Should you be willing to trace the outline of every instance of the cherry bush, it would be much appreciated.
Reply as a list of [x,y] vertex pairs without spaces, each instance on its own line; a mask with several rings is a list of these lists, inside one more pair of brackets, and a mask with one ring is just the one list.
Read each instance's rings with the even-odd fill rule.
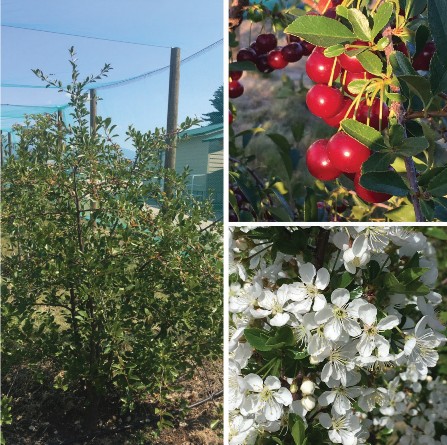
[[[230,124],[237,118],[237,98],[251,92],[243,90],[244,71],[258,71],[266,75],[306,57],[305,69],[307,76],[315,83],[306,93],[306,104],[309,111],[335,130],[331,137],[314,141],[308,148],[305,157],[306,167],[315,180],[313,187],[307,187],[305,196],[297,196],[290,184],[295,169],[291,154],[292,145],[282,134],[267,134],[277,147],[284,165],[284,177],[263,177],[256,170],[256,159],[245,153],[247,138],[265,131],[261,128],[246,129],[237,134],[230,128],[230,216],[235,221],[266,220],[289,221],[334,221],[375,219],[401,221],[447,220],[446,124],[447,108],[447,33],[442,18],[447,16],[447,5],[444,0],[357,0],[306,0],[306,9],[300,1],[293,7],[281,8],[278,2],[271,10],[262,4],[234,1],[230,16],[240,17],[231,30],[230,44],[233,48],[229,70]],[[243,20],[262,21],[264,27],[271,26],[273,33],[262,32],[248,47],[239,49],[235,30]]]
[[[306,445],[322,443],[360,444],[443,445],[447,442],[447,382],[437,367],[439,347],[446,343],[445,328],[436,314],[443,299],[435,289],[438,273],[436,251],[423,233],[400,227],[375,227],[303,228],[243,226],[232,230],[230,245],[230,309],[229,372],[230,445],[255,444]],[[446,234],[440,229],[443,240]]]

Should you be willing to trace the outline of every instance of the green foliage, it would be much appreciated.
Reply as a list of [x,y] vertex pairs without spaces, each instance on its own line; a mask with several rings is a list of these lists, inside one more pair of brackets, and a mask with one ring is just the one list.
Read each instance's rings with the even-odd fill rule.
[[[17,129],[19,137],[16,155],[8,159],[2,174],[3,279],[3,330],[8,333],[4,341],[3,368],[4,375],[18,363],[37,370],[44,361],[49,361],[58,374],[55,385],[64,390],[84,389],[93,414],[99,398],[113,388],[124,406],[130,408],[149,393],[158,394],[161,401],[179,377],[188,373],[205,358],[218,355],[221,351],[222,285],[221,237],[219,225],[206,223],[212,218],[211,203],[195,201],[187,191],[187,171],[179,175],[162,167],[161,155],[166,146],[164,130],[142,133],[130,127],[127,134],[137,153],[133,162],[124,157],[113,136],[114,126],[110,119],[96,118],[96,131],[90,131],[86,105],[89,84],[108,72],[106,65],[100,75],[81,79],[71,50],[73,83],[65,87],[36,70],[39,77],[71,95],[73,125],[67,125],[50,116],[37,116],[25,126]],[[168,197],[163,190],[162,177],[170,184],[173,195]],[[195,122],[189,119],[178,130],[183,131]]]
[[206,113],[202,116],[204,121],[209,123],[210,125],[214,124],[218,124],[223,122],[223,117],[224,113],[223,106],[223,86],[221,86],[214,92],[213,97],[210,101],[214,109],[212,112]]

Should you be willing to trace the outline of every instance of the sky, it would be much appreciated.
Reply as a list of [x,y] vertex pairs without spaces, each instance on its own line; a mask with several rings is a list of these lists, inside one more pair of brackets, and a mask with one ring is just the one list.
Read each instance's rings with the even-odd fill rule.
[[[110,63],[113,68],[108,78],[99,82],[97,93],[101,99],[98,104],[98,113],[104,117],[111,117],[122,137],[117,141],[125,145],[125,131],[130,123],[142,132],[166,125],[169,70],[148,77],[143,80],[112,88],[100,88],[107,83],[130,78],[169,65],[171,47],[180,47],[182,59],[223,38],[223,2],[219,0],[174,0],[166,1],[144,0],[63,0],[1,0],[2,24],[1,65],[2,85],[1,104],[26,105],[60,105],[68,102],[67,96],[54,90],[34,88],[5,88],[4,84],[43,85],[30,70],[36,67],[66,82],[70,80],[70,65],[68,61],[68,48],[74,45],[82,75],[96,74],[105,63]],[[181,66],[180,83],[179,123],[187,116],[198,117],[212,110],[210,102],[214,92],[223,82],[223,44],[220,43],[208,51]],[[59,33],[75,34],[138,43],[142,45],[122,43],[64,35]],[[12,121],[2,121],[2,127],[6,128]],[[51,32],[36,31],[22,28],[32,28]]]

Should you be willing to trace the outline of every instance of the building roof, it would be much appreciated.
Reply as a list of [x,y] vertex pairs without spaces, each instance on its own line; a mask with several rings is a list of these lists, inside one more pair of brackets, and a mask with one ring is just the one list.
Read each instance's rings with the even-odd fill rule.
[[201,127],[187,130],[181,133],[180,132],[180,136],[187,135],[185,136],[193,137],[211,135],[211,134],[220,131],[220,133],[223,129],[223,123],[217,123],[219,124],[214,124]]
[[202,140],[202,142],[206,142],[210,141],[223,139],[223,131],[218,132],[218,133],[207,138]]

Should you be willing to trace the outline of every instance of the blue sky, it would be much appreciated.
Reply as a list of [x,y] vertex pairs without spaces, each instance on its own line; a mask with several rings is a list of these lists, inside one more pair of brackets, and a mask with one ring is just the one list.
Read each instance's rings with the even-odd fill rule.
[[[11,26],[2,26],[2,83],[41,85],[40,81],[31,73],[31,68],[39,68],[65,81],[69,80],[68,48],[73,45],[77,50],[79,66],[83,75],[97,73],[104,63],[111,63],[114,68],[106,82],[124,79],[168,65],[171,46],[181,47],[181,57],[185,58],[223,37],[223,2],[219,0],[169,1],[131,0],[96,0],[92,1],[80,0],[2,0],[2,24]],[[167,100],[169,72],[165,71],[141,81],[110,89],[98,89],[98,94],[103,100],[98,103],[98,112],[105,117],[110,116],[123,136],[127,127],[131,123],[143,131],[166,125]],[[187,116],[199,116],[212,110],[209,102],[214,92],[223,82],[223,45],[221,44],[181,67],[179,122]],[[49,90],[22,88],[2,88],[2,104],[45,105],[62,104],[68,102],[64,94]],[[24,27],[162,46],[162,48],[105,41],[28,30],[19,28]],[[124,137],[119,141],[124,144]]]

